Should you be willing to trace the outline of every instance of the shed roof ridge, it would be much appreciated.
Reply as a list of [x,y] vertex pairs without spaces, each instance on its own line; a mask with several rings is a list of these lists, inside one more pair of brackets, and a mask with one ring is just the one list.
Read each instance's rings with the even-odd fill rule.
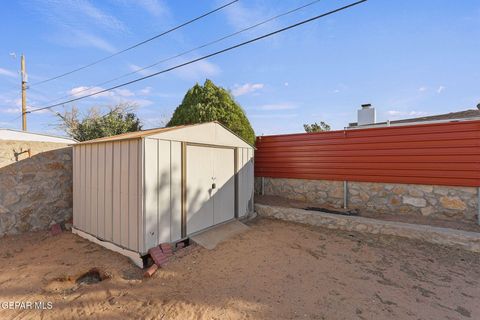
[[179,129],[203,124],[217,122],[215,121],[211,122],[201,123],[192,124],[167,127],[162,127],[136,131],[124,133],[116,135],[89,140],[81,142],[77,144],[87,144],[104,142],[125,140],[141,138],[155,134]]

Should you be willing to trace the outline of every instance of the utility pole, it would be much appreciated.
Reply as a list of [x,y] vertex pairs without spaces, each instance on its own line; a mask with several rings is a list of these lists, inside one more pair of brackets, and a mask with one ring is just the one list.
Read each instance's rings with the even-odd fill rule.
[[23,131],[27,131],[26,111],[26,98],[27,80],[27,76],[25,68],[25,58],[23,54],[21,56],[21,83],[22,111],[22,129]]

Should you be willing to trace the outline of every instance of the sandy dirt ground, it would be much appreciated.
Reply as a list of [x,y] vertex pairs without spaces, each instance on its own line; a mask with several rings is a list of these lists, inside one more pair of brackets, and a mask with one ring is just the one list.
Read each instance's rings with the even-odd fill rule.
[[[360,212],[359,216],[389,221],[428,225],[439,227],[449,228],[474,232],[480,232],[480,226],[474,221],[469,223],[453,220],[449,220],[437,218],[426,217],[421,215],[393,214],[388,214],[384,213],[380,214],[376,214],[367,212]],[[320,205],[318,204],[289,199],[281,197],[265,195],[264,196],[256,195],[255,200],[256,203],[274,206],[290,207],[303,209],[309,207],[323,207],[334,210],[341,210],[341,209]]]
[[[211,251],[198,247],[188,247],[183,255],[175,259],[149,279],[142,279],[142,272],[125,258],[67,232],[54,237],[44,232],[0,238],[0,301],[52,301],[53,310],[0,310],[0,319],[114,319],[376,319],[480,319],[480,255],[460,250],[393,237],[334,231],[267,219],[257,219],[249,223],[250,229],[222,243]],[[96,267],[111,278],[98,283],[77,285],[74,279],[92,267]]]

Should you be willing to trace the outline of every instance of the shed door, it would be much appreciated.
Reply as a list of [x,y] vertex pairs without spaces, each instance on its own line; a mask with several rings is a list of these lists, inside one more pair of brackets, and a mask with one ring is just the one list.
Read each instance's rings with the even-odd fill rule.
[[213,167],[214,181],[217,187],[213,190],[214,218],[214,224],[216,224],[224,222],[234,218],[235,206],[235,193],[234,170],[234,150],[230,149],[212,148],[214,152]]
[[234,218],[235,205],[234,168],[234,150],[232,149],[198,146],[188,145],[186,155],[186,202],[187,234],[191,234],[214,225]]

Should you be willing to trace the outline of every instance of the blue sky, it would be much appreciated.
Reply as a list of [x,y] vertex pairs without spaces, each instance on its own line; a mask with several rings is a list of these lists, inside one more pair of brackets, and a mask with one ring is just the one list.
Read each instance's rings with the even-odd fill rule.
[[[405,118],[474,108],[480,101],[480,2],[475,0],[452,1],[448,0],[370,0],[365,4],[248,46],[106,94],[74,103],[80,110],[122,102],[131,102],[138,105],[137,112],[146,128],[163,126],[190,86],[209,78],[217,84],[231,90],[246,112],[257,134],[301,132],[303,124],[323,120],[339,130],[356,119],[356,111],[362,103],[371,103],[376,107],[378,120]],[[21,53],[26,54],[29,82],[33,83],[78,67],[129,46],[229,1],[209,1],[113,0],[95,1],[25,0],[2,2],[0,17],[0,127],[20,129],[20,81],[18,73]],[[28,92],[28,105],[35,107],[45,106],[49,101],[81,90],[228,34],[310,1],[241,0],[228,8],[166,36],[88,69],[45,84],[31,87]],[[220,43],[156,67],[152,72],[180,63],[349,3],[345,1],[324,0],[306,9]],[[58,133],[56,116],[48,111],[28,115],[28,129],[35,132]],[[141,75],[135,75],[118,81],[130,80]]]

